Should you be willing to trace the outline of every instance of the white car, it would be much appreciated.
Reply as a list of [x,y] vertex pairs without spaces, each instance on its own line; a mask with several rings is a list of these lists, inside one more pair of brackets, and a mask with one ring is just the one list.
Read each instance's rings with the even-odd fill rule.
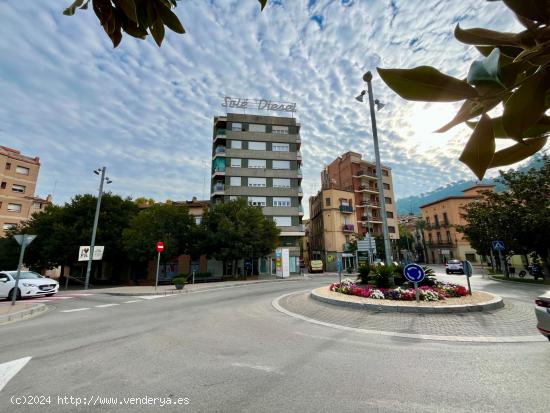
[[535,301],[536,306],[535,311],[538,323],[537,327],[542,335],[546,336],[550,341],[550,291],[538,297]]
[[446,265],[446,274],[455,273],[464,274],[464,271],[463,264],[461,261],[453,259],[454,260],[449,260]]
[[[57,293],[59,288],[59,283],[55,280],[42,276],[34,272],[28,271],[21,271],[20,273],[17,296],[17,300],[26,297],[47,296],[51,296]],[[15,282],[17,271],[2,271],[0,274],[0,299],[5,298],[7,299],[12,297],[12,294],[15,287]]]

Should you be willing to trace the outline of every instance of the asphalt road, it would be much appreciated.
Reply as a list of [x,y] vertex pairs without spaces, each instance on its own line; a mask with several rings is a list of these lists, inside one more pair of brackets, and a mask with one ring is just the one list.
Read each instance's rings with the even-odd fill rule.
[[[259,284],[236,288],[151,299],[98,295],[55,301],[55,308],[42,316],[0,327],[0,364],[27,357],[33,357],[0,391],[0,411],[13,412],[103,411],[282,412],[379,412],[547,412],[550,404],[550,343],[500,344],[471,344],[435,342],[369,335],[337,330],[304,322],[275,311],[270,303],[275,298],[289,292],[312,289],[322,284],[319,278],[315,280]],[[504,287],[508,293],[531,301],[540,287],[525,289],[514,285]],[[41,405],[14,405],[29,400],[45,403]],[[168,400],[183,404],[167,406]],[[84,406],[84,399],[96,406]],[[475,278],[476,285],[487,281]],[[44,396],[32,400],[26,396]]]

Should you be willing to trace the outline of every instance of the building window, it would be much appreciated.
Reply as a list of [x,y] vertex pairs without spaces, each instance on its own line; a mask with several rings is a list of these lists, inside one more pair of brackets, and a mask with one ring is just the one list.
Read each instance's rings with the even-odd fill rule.
[[240,197],[238,196],[230,196],[229,199],[231,201],[235,201]]
[[439,232],[436,233],[437,241],[440,243],[442,241],[441,237],[441,233]]
[[194,219],[196,225],[200,225],[202,222],[202,216],[195,216]]
[[0,189],[5,189],[6,187],[6,182],[2,182],[0,186]]
[[391,233],[395,233],[395,227],[393,226],[388,226],[388,232]]
[[444,212],[443,215],[443,220],[445,225],[448,225],[449,223],[448,217],[446,212]]
[[[42,203],[36,202],[35,201],[32,205],[32,209],[42,209]],[[0,203],[0,208],[1,206],[1,201]]]
[[15,192],[20,193],[24,193],[26,188],[25,186],[21,185],[13,184],[12,187],[12,191]]
[[258,142],[250,141],[248,144],[248,149],[251,150],[260,150],[265,151],[266,149],[266,143],[264,142]]
[[234,131],[242,131],[242,123],[232,123],[231,126],[231,130]]
[[248,162],[248,168],[261,168],[265,169],[266,167],[266,160],[254,159],[249,159]]
[[272,128],[272,133],[275,134],[282,134],[286,135],[289,133],[289,129],[288,126],[279,126],[273,125]]
[[241,186],[241,177],[230,177],[230,186]]
[[325,198],[325,206],[331,206],[331,199],[332,198],[329,197]]
[[9,163],[6,163],[5,168],[6,170],[10,170],[11,168],[11,163],[7,162]]
[[249,124],[249,129],[247,129],[251,132],[256,132],[265,133],[266,131],[266,125],[256,124]]
[[385,199],[385,203],[388,204],[392,204],[392,202],[391,198],[387,197],[383,198]]
[[20,213],[22,209],[22,205],[21,204],[9,203],[7,207],[7,210],[11,212],[13,212]]
[[16,228],[17,225],[13,223],[6,223],[4,224],[3,225],[3,230],[10,230]]
[[240,168],[242,160],[239,158],[232,158],[230,162],[231,167]]
[[432,243],[432,233],[427,234],[429,235],[429,242]]
[[256,206],[261,206],[263,207],[267,205],[266,201],[266,197],[248,197],[248,201],[249,205]]
[[439,225],[439,220],[437,215],[434,215],[434,224],[437,228]]
[[272,143],[272,151],[284,152],[288,152],[290,151],[290,147],[288,143]]
[[242,141],[236,140],[232,140],[231,142],[230,140],[231,148],[234,149],[242,149]]
[[29,168],[20,166],[17,166],[16,169],[16,173],[24,175],[29,175]]
[[384,170],[383,168],[382,173],[382,175],[385,176],[389,176],[389,174],[388,170]]
[[430,223],[430,217],[426,217],[425,220],[426,220],[426,224],[429,225]]
[[291,198],[289,197],[274,197],[273,200],[273,206],[288,207],[292,206],[291,205]]
[[274,178],[273,181],[273,187],[276,188],[289,188],[291,187],[290,183],[290,179],[278,178]]
[[251,187],[266,187],[266,178],[248,178],[248,186]]
[[447,231],[446,233],[447,237],[447,241],[450,243],[452,243],[452,239],[450,231]]
[[273,160],[272,167],[274,169],[290,169],[290,161]]
[[393,218],[394,216],[393,212],[389,211],[387,211],[387,218]]
[[383,183],[383,188],[387,190],[390,190],[390,185],[386,183]]
[[292,226],[292,224],[291,217],[280,217],[274,216],[273,219],[277,227],[287,227]]

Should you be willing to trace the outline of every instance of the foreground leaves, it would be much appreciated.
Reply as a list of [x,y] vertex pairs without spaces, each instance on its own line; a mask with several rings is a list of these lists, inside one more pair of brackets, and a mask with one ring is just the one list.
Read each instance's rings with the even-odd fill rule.
[[487,115],[483,114],[474,131],[464,149],[459,159],[464,163],[475,173],[479,180],[482,180],[485,173],[492,161],[495,153],[495,144],[491,119]]

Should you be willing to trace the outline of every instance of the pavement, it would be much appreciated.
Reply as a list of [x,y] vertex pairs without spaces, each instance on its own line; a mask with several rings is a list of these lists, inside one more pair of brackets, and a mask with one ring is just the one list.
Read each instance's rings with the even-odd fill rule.
[[[333,276],[318,276],[309,280],[263,283],[185,294],[129,297],[98,294],[71,297],[48,303],[53,309],[38,317],[0,326],[0,405],[8,412],[157,412],[265,412],[503,412],[546,412],[550,403],[550,386],[544,378],[550,369],[550,346],[548,342],[495,343],[443,342],[367,334],[351,330],[340,330],[294,318],[275,310],[271,303],[282,296],[310,290],[335,280]],[[532,301],[534,292],[509,293],[521,302]]]

